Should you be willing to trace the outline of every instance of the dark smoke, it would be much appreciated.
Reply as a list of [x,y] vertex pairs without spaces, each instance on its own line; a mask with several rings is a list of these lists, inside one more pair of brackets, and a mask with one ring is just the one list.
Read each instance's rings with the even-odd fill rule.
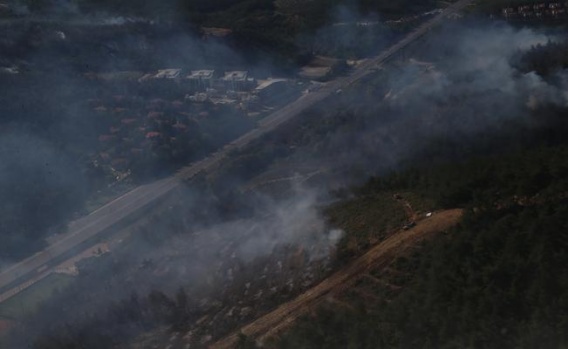
[[[566,71],[558,71],[554,77],[544,78],[533,72],[521,72],[514,64],[524,52],[534,46],[556,40],[556,36],[528,29],[515,29],[504,24],[470,21],[445,25],[406,53],[408,62],[394,63],[378,73],[379,79],[370,87],[362,86],[350,92],[346,91],[334,106],[348,126],[329,131],[324,139],[316,140],[304,150],[312,155],[297,153],[294,158],[312,161],[333,168],[348,170],[360,180],[364,180],[372,173],[378,174],[409,166],[415,161],[429,162],[428,147],[437,142],[448,145],[444,151],[446,158],[454,149],[459,161],[458,150],[483,145],[488,139],[506,135],[518,126],[531,131],[538,123],[538,109],[548,106],[567,107]],[[325,109],[316,115],[325,119]],[[424,159],[416,158],[419,153],[424,153]]]

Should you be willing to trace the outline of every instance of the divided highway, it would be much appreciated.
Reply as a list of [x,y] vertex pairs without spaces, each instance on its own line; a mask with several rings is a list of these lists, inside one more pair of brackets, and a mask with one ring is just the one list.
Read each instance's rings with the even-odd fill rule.
[[339,78],[327,84],[317,91],[305,94],[297,100],[268,116],[258,123],[258,127],[235,140],[219,151],[200,161],[193,163],[177,172],[174,176],[141,186],[129,192],[88,215],[73,222],[69,226],[69,231],[63,238],[54,242],[42,251],[0,272],[0,295],[8,290],[16,287],[39,274],[38,270],[54,267],[61,260],[79,252],[81,247],[101,234],[106,232],[142,212],[158,199],[162,198],[180,185],[182,180],[191,178],[202,172],[216,168],[229,155],[231,151],[241,149],[299,115],[303,112],[333,95],[340,89],[345,88],[359,80],[387,61],[402,49],[418,39],[441,22],[449,15],[464,9],[473,0],[461,0],[451,5],[438,15],[422,25],[403,39],[376,57],[365,62],[347,76]]

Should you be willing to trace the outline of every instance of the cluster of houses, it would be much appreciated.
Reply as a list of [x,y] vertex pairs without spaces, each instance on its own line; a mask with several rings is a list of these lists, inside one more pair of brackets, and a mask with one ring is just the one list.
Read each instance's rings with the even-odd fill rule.
[[523,20],[536,19],[549,19],[562,18],[567,15],[568,6],[568,2],[552,2],[548,3],[539,3],[520,5],[516,7],[509,7],[501,9],[502,15],[507,19],[519,19]]
[[[181,69],[165,69],[149,74],[138,74],[134,80],[132,74],[128,75],[128,80],[134,82],[138,85],[150,87],[149,91],[162,91],[168,89],[174,91],[161,98],[138,95],[111,95],[98,99],[92,99],[87,102],[91,110],[109,124],[108,130],[99,135],[99,151],[93,161],[119,181],[128,176],[134,164],[141,164],[142,159],[147,159],[156,149],[160,149],[160,154],[180,154],[193,151],[189,147],[199,147],[200,137],[199,125],[208,120],[227,120],[219,117],[211,119],[210,114],[222,114],[226,118],[248,118],[260,113],[267,102],[270,106],[270,100],[288,94],[298,86],[289,80],[272,78],[264,80],[257,80],[249,76],[248,71],[234,71],[218,74],[213,70],[196,70],[183,74]],[[108,79],[119,78],[114,75]],[[163,84],[161,88],[154,84]]]
[[258,80],[249,75],[249,71],[228,71],[223,73],[219,73],[214,70],[193,70],[184,74],[182,69],[164,69],[154,73],[146,74],[139,78],[138,82],[146,84],[159,85],[175,84],[187,92],[185,95],[185,102],[202,103],[208,102],[214,104],[233,105],[243,110],[249,110],[254,109],[260,105],[260,100],[283,93],[291,87],[289,79],[278,79],[270,78],[266,80]]
[[190,114],[186,112],[183,101],[168,101],[157,98],[148,101],[135,97],[120,95],[116,95],[106,101],[94,99],[88,101],[94,112],[109,123],[109,128],[98,137],[100,151],[94,159],[96,165],[107,170],[117,181],[129,175],[132,162],[142,157],[148,156],[149,152],[158,144],[167,145],[172,151],[177,149],[182,144],[177,144],[184,135],[191,131],[192,120],[200,117],[200,111],[194,111]]

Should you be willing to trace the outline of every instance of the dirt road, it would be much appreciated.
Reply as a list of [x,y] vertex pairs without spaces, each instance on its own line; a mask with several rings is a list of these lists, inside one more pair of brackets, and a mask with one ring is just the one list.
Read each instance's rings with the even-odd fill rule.
[[374,247],[358,259],[293,300],[281,305],[273,311],[261,317],[221,340],[211,345],[210,349],[234,348],[241,333],[260,342],[278,333],[290,325],[300,316],[316,305],[327,296],[341,291],[348,287],[358,276],[366,272],[371,266],[375,267],[388,264],[397,256],[402,254],[408,249],[415,245],[418,241],[432,237],[439,233],[448,229],[458,223],[464,213],[461,209],[452,209],[438,212],[426,219],[419,221],[415,227],[406,231],[402,230],[394,234],[381,243]]

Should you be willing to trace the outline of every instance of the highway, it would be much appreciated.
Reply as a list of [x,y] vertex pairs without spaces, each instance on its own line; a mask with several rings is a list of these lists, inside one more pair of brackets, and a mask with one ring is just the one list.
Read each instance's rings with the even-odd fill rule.
[[338,90],[348,87],[372,72],[404,48],[424,35],[448,16],[465,8],[473,0],[461,0],[448,7],[438,15],[423,24],[404,38],[377,56],[363,63],[348,75],[337,79],[328,83],[319,90],[306,94],[260,121],[258,127],[240,137],[209,157],[191,164],[179,171],[171,177],[138,187],[88,215],[69,224],[68,232],[59,240],[54,242],[42,251],[0,272],[0,294],[17,286],[36,276],[47,267],[51,269],[57,261],[68,256],[74,252],[80,252],[79,248],[103,233],[142,212],[154,202],[176,189],[185,180],[218,167],[232,151],[242,149],[254,141],[271,132],[315,105],[336,94]]

